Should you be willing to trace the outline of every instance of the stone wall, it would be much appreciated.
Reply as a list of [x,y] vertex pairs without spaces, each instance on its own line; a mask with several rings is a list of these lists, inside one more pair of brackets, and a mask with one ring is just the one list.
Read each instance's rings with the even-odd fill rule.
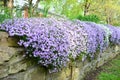
[[117,45],[112,47],[106,48],[108,49],[104,51],[104,53],[99,54],[96,59],[91,61],[91,62],[87,60],[83,62],[79,61],[77,61],[69,63],[69,65],[60,72],[56,73],[51,73],[53,74],[48,73],[45,68],[44,68],[39,65],[34,65],[34,61],[33,63],[30,59],[25,59],[23,55],[24,53],[24,49],[18,46],[17,43],[17,39],[9,37],[7,33],[1,31],[0,34],[0,80],[82,80],[86,73],[92,70],[94,70],[116,56],[116,55],[120,54],[120,46]]

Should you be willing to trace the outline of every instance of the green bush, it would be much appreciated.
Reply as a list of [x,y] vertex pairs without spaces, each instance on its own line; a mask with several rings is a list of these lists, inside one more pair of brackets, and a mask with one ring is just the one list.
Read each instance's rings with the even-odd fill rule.
[[83,21],[90,21],[94,22],[99,23],[100,21],[99,17],[95,15],[88,15],[84,16],[80,15],[76,18]]

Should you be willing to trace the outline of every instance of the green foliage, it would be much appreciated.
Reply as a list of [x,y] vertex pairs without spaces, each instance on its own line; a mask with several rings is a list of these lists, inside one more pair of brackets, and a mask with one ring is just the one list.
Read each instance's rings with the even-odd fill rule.
[[119,28],[120,24],[119,20],[115,21],[117,22],[113,21],[113,25],[116,26],[118,26]]
[[99,80],[119,80],[119,79],[116,75],[107,73],[101,73],[99,77]]
[[18,5],[17,7],[16,7],[14,12],[16,13],[16,17],[19,18],[23,17],[22,16],[22,11],[19,7]]
[[44,8],[43,13],[44,17],[47,17],[48,13],[49,7],[47,4]]
[[51,6],[52,0],[47,0],[43,1],[40,1],[40,5],[43,7],[43,11],[42,12],[44,17],[47,17],[48,16],[48,12]]
[[62,8],[62,13],[60,13],[71,19],[73,19],[77,18],[78,15],[83,15],[83,11],[81,7],[81,2],[80,2],[77,0],[66,0],[66,1],[62,7],[63,9]]
[[100,72],[100,74],[98,76],[98,80],[120,80],[120,56],[117,57],[117,58],[113,60],[108,64],[105,66],[104,65],[102,69],[104,69],[104,71]]
[[95,15],[89,15],[83,16],[79,15],[77,19],[84,21],[90,21],[94,22],[99,23],[100,21],[99,17]]
[[[12,18],[11,12],[12,11],[7,8],[2,9],[4,8],[0,8],[1,13],[0,14],[0,23],[2,23],[5,19],[9,19]],[[3,12],[2,13],[2,11],[3,11]]]

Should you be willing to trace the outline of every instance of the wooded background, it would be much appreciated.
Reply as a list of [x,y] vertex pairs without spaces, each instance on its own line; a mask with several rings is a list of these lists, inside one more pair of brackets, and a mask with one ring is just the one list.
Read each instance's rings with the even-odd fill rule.
[[51,15],[60,16],[69,17],[67,18],[74,19],[79,19],[85,21],[92,21],[98,23],[109,24],[113,25],[118,26],[120,25],[120,0],[0,0],[0,22],[2,22],[6,19],[18,17],[18,18],[23,17],[27,18],[28,17],[47,17]]

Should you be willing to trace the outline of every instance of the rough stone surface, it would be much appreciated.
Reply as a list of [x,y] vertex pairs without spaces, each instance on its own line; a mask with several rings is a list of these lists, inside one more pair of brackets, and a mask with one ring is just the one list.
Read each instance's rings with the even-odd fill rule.
[[25,61],[20,61],[20,62],[9,65],[9,72],[8,70],[9,74],[13,74],[21,71],[25,71],[27,69],[27,65]]
[[8,76],[8,66],[6,64],[2,64],[1,66],[0,64],[0,78]]
[[24,80],[45,80],[46,76],[46,72],[45,69],[41,68],[38,66],[34,67],[33,68],[28,70],[25,75],[24,78]]
[[[25,72],[20,72],[22,73],[18,73],[14,75],[9,75],[8,77],[2,78],[0,80],[24,80],[24,78]],[[30,79],[25,79],[28,80]]]
[[97,55],[95,60],[89,61],[90,60],[86,60],[83,62],[79,61],[81,60],[77,60],[74,62],[70,62],[66,68],[63,68],[63,70],[57,73],[53,73],[51,74],[46,71],[46,69],[37,65],[34,65],[30,60],[26,59],[23,57],[24,53],[24,49],[23,49],[17,45],[17,39],[9,37],[7,33],[5,32],[0,32],[0,80],[82,80],[86,73],[92,70],[96,69],[96,68],[101,66],[109,60],[120,54],[120,46],[116,45],[117,46],[110,47],[102,53]]
[[72,76],[71,78],[72,74],[71,73],[71,68],[69,67],[67,68],[65,68],[60,72],[49,74],[51,73],[47,73],[46,79],[44,80],[71,80]]
[[0,32],[0,45],[3,46],[7,46],[18,47],[17,40],[18,42],[17,38],[12,37],[8,37],[10,36],[5,32]]
[[2,46],[0,44],[0,64],[4,64],[2,63],[9,61],[10,58],[15,54],[16,50],[13,48]]

